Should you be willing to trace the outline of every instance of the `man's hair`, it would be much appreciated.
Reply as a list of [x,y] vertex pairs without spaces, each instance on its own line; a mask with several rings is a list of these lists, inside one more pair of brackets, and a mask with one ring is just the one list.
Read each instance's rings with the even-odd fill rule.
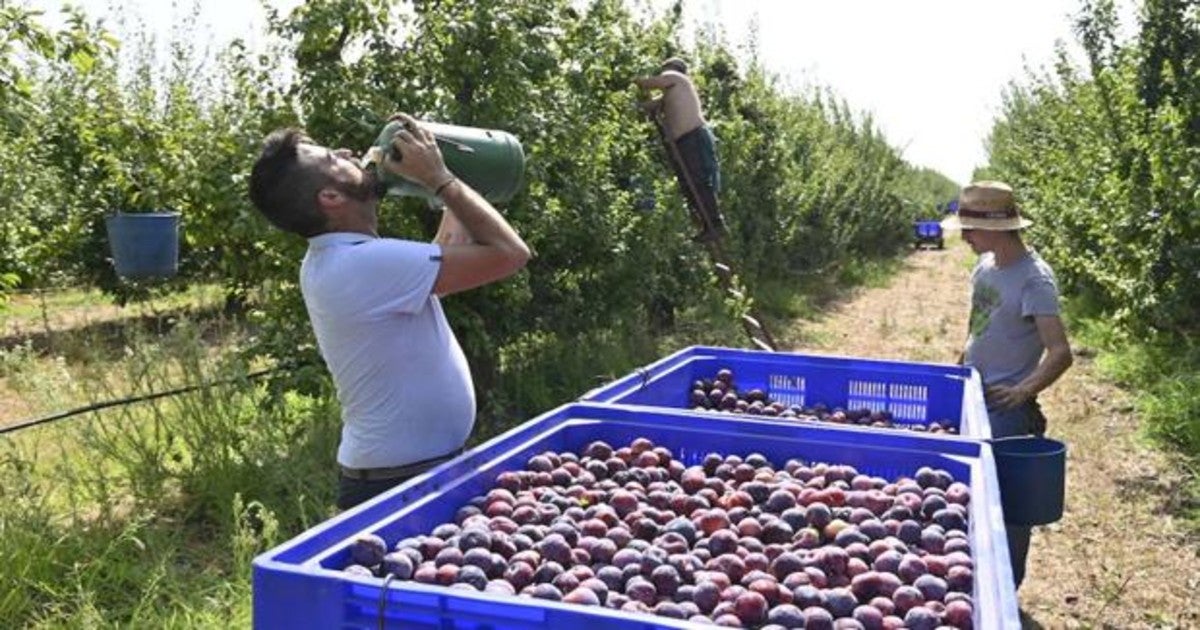
[[687,74],[687,65],[683,60],[677,57],[672,57],[662,62],[661,67],[662,70],[673,70],[683,74]]
[[249,195],[252,202],[272,224],[281,229],[308,238],[322,233],[326,230],[327,220],[317,202],[317,192],[328,183],[327,177],[301,164],[298,158],[298,145],[309,141],[301,130],[294,128],[274,130],[264,141],[263,148],[251,171],[249,187]]

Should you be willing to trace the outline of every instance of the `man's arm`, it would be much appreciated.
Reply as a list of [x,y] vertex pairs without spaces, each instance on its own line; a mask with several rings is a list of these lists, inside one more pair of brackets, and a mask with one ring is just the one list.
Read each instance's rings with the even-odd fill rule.
[[466,230],[467,235],[475,243],[463,244],[447,244],[442,246],[442,265],[433,289],[435,294],[442,296],[467,290],[506,278],[523,268],[531,256],[530,249],[506,220],[480,195],[460,180],[454,180],[442,194],[448,213],[453,213]]
[[470,235],[462,224],[453,212],[443,212],[438,230],[433,239],[433,242],[442,245],[455,245],[470,244],[474,242]]
[[637,86],[642,89],[653,89],[664,90],[673,86],[678,80],[677,73],[664,72],[658,75],[635,78],[634,81]]
[[996,386],[989,388],[988,397],[994,404],[1002,409],[1012,408],[1031,400],[1055,382],[1073,363],[1073,357],[1061,317],[1057,315],[1035,316],[1035,323],[1040,338],[1046,350],[1041,361],[1032,373],[1018,384],[1011,386]]
[[531,255],[529,248],[515,231],[491,204],[446,169],[440,151],[432,134],[408,115],[398,114],[398,118],[406,123],[407,129],[398,132],[394,141],[402,156],[399,165],[385,157],[385,165],[400,175],[413,180],[438,194],[446,206],[447,214],[453,213],[454,219],[444,218],[438,236],[450,239],[454,228],[450,221],[458,221],[472,243],[442,243],[442,263],[432,291],[441,296],[463,291],[503,279],[522,269]]

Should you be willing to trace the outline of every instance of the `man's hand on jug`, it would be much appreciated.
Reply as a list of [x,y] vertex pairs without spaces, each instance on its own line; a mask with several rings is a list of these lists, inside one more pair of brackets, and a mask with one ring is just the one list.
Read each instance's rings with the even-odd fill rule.
[[389,122],[400,120],[405,127],[396,133],[391,144],[400,154],[401,158],[398,162],[389,155],[385,157],[385,166],[391,171],[430,190],[434,190],[453,177],[445,165],[434,135],[417,121],[407,114],[398,113],[389,118]]

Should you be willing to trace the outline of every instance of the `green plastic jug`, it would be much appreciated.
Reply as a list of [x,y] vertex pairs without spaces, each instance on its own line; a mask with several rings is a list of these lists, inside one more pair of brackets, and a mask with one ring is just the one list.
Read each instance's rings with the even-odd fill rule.
[[[523,183],[524,155],[521,144],[512,134],[502,131],[426,122],[420,123],[435,136],[447,168],[454,174],[491,202],[506,202],[516,195]],[[386,187],[387,194],[398,196],[416,196],[434,200],[434,192],[384,169],[379,169],[380,182]],[[393,137],[405,124],[400,121],[393,121],[386,124],[373,145],[383,151],[390,151]],[[392,160],[399,159],[398,152],[392,152]]]

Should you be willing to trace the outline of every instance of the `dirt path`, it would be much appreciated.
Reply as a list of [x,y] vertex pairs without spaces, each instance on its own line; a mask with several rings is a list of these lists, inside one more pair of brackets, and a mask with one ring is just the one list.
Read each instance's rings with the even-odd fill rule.
[[[1165,456],[1145,445],[1137,436],[1138,422],[1128,395],[1100,378],[1089,351],[1076,345],[1076,363],[1041,399],[1050,421],[1049,435],[1069,444],[1065,517],[1060,522],[1035,530],[1026,581],[1019,595],[1028,628],[1200,628],[1200,543],[1186,540],[1171,513],[1179,475]],[[799,321],[784,335],[789,345],[797,350],[847,355],[945,362],[956,360],[964,335],[969,302],[967,285],[973,254],[956,238],[945,251],[922,251],[909,255],[904,268],[887,287],[857,291],[832,308],[820,322]]]

